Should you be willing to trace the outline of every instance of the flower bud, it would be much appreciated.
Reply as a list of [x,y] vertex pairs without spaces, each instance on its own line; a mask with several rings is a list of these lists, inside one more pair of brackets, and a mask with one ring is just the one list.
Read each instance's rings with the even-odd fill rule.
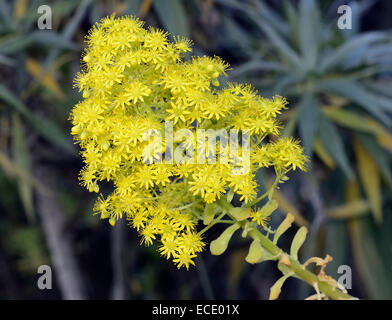
[[212,85],[216,87],[218,87],[220,84],[218,80],[214,79],[213,81],[212,79]]
[[115,217],[114,219],[113,217],[109,219],[109,222],[111,226],[114,226],[116,223]]
[[207,65],[206,69],[208,70],[206,71],[212,72],[215,68],[213,64],[208,64],[210,65]]
[[96,193],[100,192],[99,191],[99,187],[98,184],[95,183],[93,187],[93,190],[92,191]]
[[219,72],[215,71],[217,72],[215,72],[212,74],[212,78],[216,78],[215,79],[219,77],[220,73],[219,75]]
[[74,135],[80,134],[81,130],[80,126],[78,125],[74,126],[73,126],[71,130],[71,134]]
[[106,211],[102,211],[101,213],[101,217],[99,218],[104,219],[105,219],[109,218],[110,214],[110,213]]
[[107,151],[109,149],[110,145],[107,141],[104,141],[101,146],[104,151]]

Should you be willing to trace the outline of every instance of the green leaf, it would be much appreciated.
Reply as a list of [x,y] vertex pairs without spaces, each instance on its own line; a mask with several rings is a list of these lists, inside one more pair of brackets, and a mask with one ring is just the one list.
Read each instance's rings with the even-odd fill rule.
[[229,227],[215,240],[210,243],[210,251],[212,255],[220,255],[224,253],[227,248],[229,242],[231,238],[235,231],[239,229],[241,227],[237,224],[234,224]]
[[301,98],[299,105],[299,129],[300,135],[304,145],[304,150],[306,154],[310,156],[312,155],[313,147],[314,140],[318,132],[319,124],[320,113],[319,104],[318,100],[314,93],[310,92],[306,92]]
[[[253,6],[253,4],[257,7],[257,11],[259,14],[261,19],[265,20],[267,22],[275,29],[280,33],[285,36],[289,35],[290,27],[284,19],[274,10],[264,1],[257,1],[252,3]],[[253,8],[249,8],[253,13]]]
[[364,108],[368,112],[385,124],[389,125],[391,121],[389,119],[386,115],[384,108],[379,102],[376,96],[368,91],[367,89],[357,82],[345,80],[331,80],[329,81],[324,81],[320,83],[320,87],[333,94],[339,95],[351,100]]
[[0,64],[6,65],[9,66],[14,66],[16,63],[16,61],[6,56],[2,55],[0,55]]
[[319,137],[316,137],[314,141],[314,145],[313,146],[315,153],[324,163],[325,165],[331,169],[334,169],[335,167],[335,162],[333,158],[331,156],[326,150],[324,146]]
[[0,0],[0,13],[2,20],[3,21],[5,25],[10,25],[12,21],[12,14],[11,9],[7,1],[5,0]]
[[386,38],[386,34],[383,32],[367,32],[356,36],[345,42],[340,47],[335,50],[331,51],[321,62],[320,67],[320,71],[324,72],[333,68],[341,63],[346,59],[348,59],[350,55],[355,53],[360,48],[367,47],[375,42]]
[[298,252],[301,247],[303,244],[306,238],[307,232],[308,234],[308,229],[304,226],[302,226],[297,232],[292,242],[290,250],[290,256],[294,258],[296,260],[298,260]]
[[285,14],[289,23],[290,34],[290,38],[291,38],[293,43],[298,44],[299,42],[299,17],[297,12],[290,0],[284,0],[283,4],[283,8],[285,12]]
[[352,129],[369,133],[373,133],[374,129],[370,126],[366,118],[359,115],[353,112],[345,110],[338,108],[326,107],[328,108],[322,108],[322,112],[336,123],[345,127]]
[[299,7],[299,26],[300,30],[299,37],[300,46],[303,58],[303,63],[307,65],[307,70],[311,70],[315,68],[317,60],[318,53],[318,49],[320,38],[320,14],[316,2],[313,0],[301,0]]
[[367,294],[370,299],[390,299],[392,296],[392,288],[391,286],[392,280],[390,268],[392,262],[390,250],[390,245],[391,241],[390,232],[392,226],[390,216],[384,217],[390,221],[384,222],[381,228],[374,225],[370,216],[359,219],[352,220],[349,225],[349,231],[351,239],[355,264],[360,280],[366,290]]
[[326,273],[337,279],[342,275],[338,274],[338,270],[339,266],[344,265],[348,265],[349,263],[347,255],[348,243],[349,240],[347,234],[347,225],[345,221],[333,221],[328,221],[326,232],[326,251],[334,258],[326,267]]
[[358,140],[355,140],[354,145],[354,149],[356,154],[357,160],[358,169],[363,186],[367,197],[370,203],[372,213],[375,220],[378,224],[381,224],[383,219],[382,211],[382,207],[380,175],[379,169],[376,163],[359,142]]
[[261,60],[251,60],[249,61],[239,65],[234,69],[229,72],[229,76],[232,78],[240,76],[245,73],[249,72],[262,71],[272,71],[281,72],[288,71],[288,69],[281,65],[277,63],[272,62],[268,62]]
[[138,15],[140,7],[142,0],[128,0],[127,3],[128,7],[127,8],[126,13],[130,15]]
[[270,23],[265,19],[263,19],[257,11],[255,11],[253,7],[236,1],[230,0],[216,0],[214,1],[224,5],[228,5],[233,7],[245,13],[249,18],[253,20],[256,25],[265,33],[271,43],[277,50],[280,55],[288,60],[289,63],[298,71],[304,71],[304,67],[302,62],[299,56],[284,38],[282,38],[278,31],[272,27]]
[[62,32],[62,36],[64,40],[68,40],[71,39],[74,34],[81,23],[84,16],[89,6],[93,1],[94,0],[82,0],[79,5],[74,15],[70,18],[65,26],[64,30]]
[[294,221],[294,217],[292,214],[288,213],[286,217],[283,221],[279,226],[274,234],[273,243],[276,244],[281,235],[287,231],[291,226]]
[[214,218],[215,214],[215,205],[211,204],[206,204],[203,216],[203,221],[204,225],[209,225]]
[[28,34],[13,34],[9,36],[5,39],[4,40],[0,39],[0,54],[10,55],[22,51],[33,43],[35,39],[35,35],[32,33]]
[[358,133],[356,136],[363,146],[372,157],[374,161],[378,164],[384,179],[387,183],[392,190],[392,175],[390,165],[390,158],[388,154],[380,147],[378,145],[373,137],[365,134]]
[[[30,153],[21,121],[18,115],[14,112],[12,119],[12,145],[13,157],[16,164],[22,171],[27,173],[30,176],[32,176],[32,169]],[[18,180],[18,187],[21,200],[28,218],[30,222],[34,221],[34,215],[33,192],[33,187],[31,183],[28,179],[23,179],[21,176]]]
[[336,207],[331,208],[327,210],[327,214],[329,218],[340,220],[345,219],[351,219],[360,217],[369,213],[369,209],[370,207],[367,201],[360,199],[356,199],[343,204]]
[[15,96],[5,87],[0,84],[0,100],[5,101],[8,105],[12,107],[18,112],[23,115],[40,134],[47,139],[55,144],[60,146],[72,154],[74,151],[74,147],[71,142],[70,139],[56,123],[49,119],[43,116],[36,114],[32,112],[24,105],[22,101]]
[[253,240],[249,248],[249,249],[248,253],[245,259],[247,263],[254,264],[261,262],[263,258],[264,249],[261,245],[261,242],[258,240]]
[[227,34],[228,38],[227,41],[231,43],[236,47],[238,47],[241,49],[240,52],[236,52],[240,55],[244,55],[252,57],[251,59],[255,59],[255,56],[259,57],[260,53],[256,50],[252,50],[252,37],[232,19],[223,15],[222,20],[223,27]]
[[230,210],[230,214],[238,221],[242,221],[250,217],[251,211],[252,211],[251,208],[235,207],[234,207]]
[[76,44],[69,40],[64,38],[63,36],[56,32],[52,30],[41,30],[33,33],[35,43],[45,45],[51,48],[56,48],[64,50],[78,50],[80,46]]
[[153,5],[156,12],[160,20],[168,31],[174,36],[180,36],[189,37],[190,33],[186,13],[181,0],[154,0]]
[[304,66],[300,58],[296,52],[292,48],[271,26],[260,19],[255,20],[257,23],[278,51],[280,55],[284,57],[289,61],[296,70],[303,72],[304,70]]
[[270,288],[270,293],[269,300],[276,300],[279,296],[281,292],[281,289],[283,285],[287,278],[288,278],[293,274],[286,274],[277,280],[274,285]]
[[346,175],[350,180],[354,177],[353,171],[351,167],[345,151],[344,145],[342,140],[337,129],[333,123],[325,117],[321,115],[320,122],[320,138],[325,148],[328,152],[336,161],[340,167]]

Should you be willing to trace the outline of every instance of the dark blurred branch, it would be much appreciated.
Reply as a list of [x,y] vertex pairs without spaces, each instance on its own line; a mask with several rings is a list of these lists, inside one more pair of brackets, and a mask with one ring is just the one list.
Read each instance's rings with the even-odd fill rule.
[[204,295],[207,300],[215,300],[215,299],[211,283],[206,266],[203,259],[200,255],[200,257],[198,257],[196,267],[197,265],[197,269],[199,276],[200,282]]
[[[79,299],[86,299],[87,297],[81,274],[78,266],[77,261],[72,249],[71,239],[65,230],[65,220],[63,210],[59,204],[54,193],[50,195],[44,194],[37,192],[37,211],[39,215],[54,269],[54,273],[56,277],[58,285],[64,299],[68,300]],[[48,166],[37,165],[35,169],[37,179],[51,190],[55,190],[55,182],[53,179],[53,173]]]
[[120,219],[112,229],[111,234],[111,257],[112,263],[113,281],[111,293],[111,299],[118,300],[122,300],[126,299],[126,281],[124,261],[124,244],[125,220]]
[[15,283],[14,278],[7,263],[6,258],[0,248],[0,281],[1,289],[0,294],[5,294],[5,296],[2,296],[8,299],[15,299],[17,296],[17,288]]

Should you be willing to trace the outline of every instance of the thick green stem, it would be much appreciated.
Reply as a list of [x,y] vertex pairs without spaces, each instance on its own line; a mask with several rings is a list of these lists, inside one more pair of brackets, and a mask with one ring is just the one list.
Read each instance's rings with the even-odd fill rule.
[[[281,257],[285,257],[289,258],[284,263],[290,270],[294,272],[296,276],[309,284],[314,287],[319,289],[323,293],[327,296],[331,298],[336,300],[340,300],[355,299],[355,298],[324,281],[321,281],[315,274],[308,270],[301,264],[297,260],[293,258],[289,255],[285,253],[276,245],[258,230],[256,229],[252,229],[248,231],[248,235],[255,240],[259,240],[263,248],[269,252],[273,256]],[[228,213],[234,207],[226,201],[219,201],[219,205]],[[246,221],[236,222],[243,228],[245,229]]]

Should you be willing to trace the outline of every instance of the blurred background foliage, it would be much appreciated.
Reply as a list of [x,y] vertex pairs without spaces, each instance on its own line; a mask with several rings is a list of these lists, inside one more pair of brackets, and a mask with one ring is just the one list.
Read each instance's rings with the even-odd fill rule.
[[[241,238],[233,239],[231,249],[221,257],[213,257],[206,252],[191,271],[176,270],[175,266],[159,257],[155,248],[140,247],[136,234],[122,223],[113,228],[91,215],[94,197],[77,184],[78,172],[82,165],[69,133],[68,115],[72,107],[81,97],[72,87],[74,76],[79,69],[84,36],[93,23],[110,13],[138,15],[150,25],[164,28],[173,34],[190,37],[194,42],[194,55],[219,55],[233,66],[226,80],[251,83],[266,97],[279,94],[288,98],[291,106],[282,116],[286,134],[299,137],[312,160],[309,173],[293,175],[277,194],[282,216],[289,212],[295,215],[297,226],[305,225],[310,229],[308,244],[301,251],[302,258],[328,253],[335,258],[326,270],[337,279],[339,265],[350,265],[353,277],[351,294],[361,298],[392,299],[392,182],[391,163],[392,141],[391,123],[392,99],[392,2],[366,0],[349,2],[353,15],[351,31],[337,29],[337,8],[346,1],[178,0],[86,0],[78,1],[0,0],[0,299],[112,298],[153,299],[157,298],[178,299],[265,299],[279,274],[269,262],[251,267],[244,260],[249,244]],[[38,265],[51,264],[55,276],[53,290],[39,290],[36,285]],[[295,280],[288,280],[280,298],[302,299],[311,294],[308,287]],[[44,4],[52,8],[52,30],[37,29],[38,7]],[[269,171],[259,171],[258,178],[262,189],[270,183]],[[217,229],[209,234],[210,241],[220,233]],[[293,237],[296,229],[286,236]]]

